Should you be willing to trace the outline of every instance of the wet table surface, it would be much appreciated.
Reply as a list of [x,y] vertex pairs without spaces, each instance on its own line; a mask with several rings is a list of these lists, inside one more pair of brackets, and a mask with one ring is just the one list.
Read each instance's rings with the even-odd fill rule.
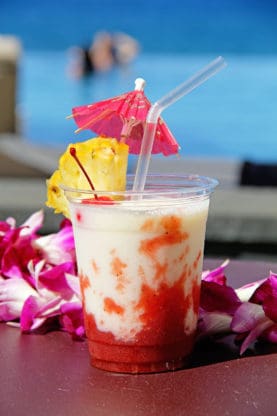
[[[15,328],[0,323],[0,415],[18,416],[31,415],[41,416],[78,415],[85,416],[110,415],[114,416],[163,415],[204,415],[275,416],[277,411],[277,348],[273,344],[257,345],[249,350],[246,356],[239,358],[238,351],[231,338],[223,343],[212,343],[208,341],[197,345],[192,356],[189,368],[174,372],[145,375],[129,375],[109,373],[90,367],[86,342],[72,341],[69,335],[58,332],[52,332],[46,335],[23,335]],[[236,287],[257,279],[267,277],[270,270],[277,272],[277,264],[271,263],[240,261],[231,261],[226,272],[229,284]],[[206,260],[204,267],[211,268],[220,265],[221,260]]]

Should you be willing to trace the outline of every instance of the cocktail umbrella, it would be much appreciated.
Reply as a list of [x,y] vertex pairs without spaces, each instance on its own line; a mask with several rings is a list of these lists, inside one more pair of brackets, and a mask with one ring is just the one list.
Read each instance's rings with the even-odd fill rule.
[[[135,90],[100,102],[72,108],[72,115],[78,127],[77,132],[87,129],[91,130],[100,135],[104,136],[113,137],[122,142],[128,143],[130,154],[139,154],[143,135],[146,118],[151,105],[144,93],[145,82],[141,77],[135,80]],[[179,146],[169,129],[161,117],[158,120],[152,152],[154,154],[163,153],[165,156],[178,153]]]

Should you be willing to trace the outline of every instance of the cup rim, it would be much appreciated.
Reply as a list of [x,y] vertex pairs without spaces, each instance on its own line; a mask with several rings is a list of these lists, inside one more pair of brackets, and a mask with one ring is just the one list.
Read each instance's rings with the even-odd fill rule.
[[[127,190],[121,191],[103,191],[86,189],[84,190],[72,188],[61,185],[61,188],[68,202],[75,204],[89,204],[92,208],[99,207],[104,207],[109,208],[120,207],[127,208],[132,206],[133,210],[138,202],[138,209],[151,209],[155,207],[161,207],[186,204],[193,204],[201,200],[209,199],[214,189],[218,184],[217,180],[209,177],[197,175],[151,175],[147,178],[146,187],[144,191],[137,192],[132,190],[134,175],[127,175]],[[93,199],[93,205],[90,205]]]
[[81,189],[69,187],[63,184],[60,184],[60,188],[66,193],[75,193],[87,195],[87,196],[96,194],[100,196],[102,195],[111,196],[138,196],[140,197],[153,195],[157,196],[160,195],[169,196],[173,194],[179,193],[187,196],[211,194],[215,188],[219,184],[218,180],[207,176],[192,174],[185,174],[181,175],[171,174],[152,174],[148,175],[144,191],[133,191],[132,186],[135,174],[127,174],[127,183],[126,190],[118,191],[101,190]]

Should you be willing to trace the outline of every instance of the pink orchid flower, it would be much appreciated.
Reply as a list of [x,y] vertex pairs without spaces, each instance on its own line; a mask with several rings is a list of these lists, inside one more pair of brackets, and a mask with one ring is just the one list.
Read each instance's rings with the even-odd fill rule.
[[[33,270],[38,297],[30,296],[24,304],[21,315],[20,325],[23,332],[31,332],[41,327],[45,324],[48,325],[51,318],[56,317],[58,318],[63,317],[60,321],[61,329],[68,329],[68,332],[75,338],[84,336],[84,329],[80,330],[81,322],[83,326],[83,320],[82,307],[80,297],[80,288],[78,276],[72,274],[76,266],[71,262],[66,262],[55,266],[47,267],[46,262],[40,262]],[[72,320],[71,326],[63,325],[66,320]],[[73,309],[75,314],[74,320],[72,317],[72,309],[70,305],[74,305]],[[73,330],[74,324],[77,324],[76,331]],[[79,305],[78,309],[76,305]]]
[[235,332],[243,335],[244,339],[241,348],[241,354],[248,348],[251,343],[257,339],[264,339],[277,344],[277,275],[271,272],[268,278],[260,281],[258,286],[256,286],[254,291],[251,295],[248,302],[244,302],[237,310],[231,323],[231,329]]
[[34,245],[38,249],[45,260],[49,263],[54,265],[58,265],[62,263],[71,261],[72,263],[76,263],[75,251],[75,247],[72,227],[70,221],[63,221],[61,228],[57,233],[44,236],[37,238]]
[[211,271],[210,270],[202,272],[202,277],[200,297],[200,305],[198,327],[199,337],[210,335],[229,333],[233,314],[240,305],[241,303],[236,293],[233,288],[227,286],[227,279],[225,274],[225,270],[229,263],[228,259],[219,267]]
[[244,286],[235,290],[231,287],[227,286],[225,273],[225,269],[228,263],[226,261],[222,266],[212,271],[207,271],[203,273],[202,278],[199,319],[198,326],[200,337],[231,333],[232,332],[238,335],[237,339],[241,341],[240,353],[243,354],[250,345],[259,339],[265,339],[270,342],[277,343],[277,275],[271,273],[269,278],[260,280]]
[[75,340],[84,338],[84,329],[79,280],[76,274],[76,261],[74,241],[71,223],[67,220],[63,221],[60,229],[57,233],[42,237],[38,233],[43,224],[43,212],[39,211],[31,215],[21,226],[17,227],[14,219],[10,218],[0,223],[0,320],[9,322],[19,319],[22,332],[33,332],[38,330],[56,328],[69,332]]
[[85,337],[84,319],[83,318],[82,306],[80,302],[70,302],[64,303],[61,307],[61,314],[60,319],[61,329],[71,334],[74,339],[81,339]]
[[0,279],[0,321],[9,321],[17,319],[20,317],[21,313],[24,303],[29,296],[33,296],[36,297],[37,295],[36,291],[23,279]]
[[38,261],[39,257],[37,252],[33,245],[33,241],[38,237],[36,233],[42,225],[43,217],[43,212],[40,211],[30,216],[31,217],[17,229],[15,226],[15,221],[10,219],[7,222],[6,232],[3,231],[2,236],[0,258],[0,273],[6,278],[20,278],[24,279],[32,285],[33,283],[28,273],[27,266],[30,260],[34,261]]
[[[68,333],[75,339],[83,339],[85,335],[79,280],[76,274],[77,269],[73,233],[70,221],[64,219],[58,232],[42,237],[38,233],[43,224],[43,211],[38,211],[29,217],[21,226],[17,227],[14,218],[9,218],[5,221],[0,221],[0,320],[8,322],[19,322],[21,330],[28,333],[54,329],[59,329]],[[241,355],[256,340],[263,339],[277,344],[277,275],[271,272],[269,277],[235,289],[227,285],[226,270],[229,262],[227,261],[216,269],[203,272],[202,279],[198,328],[199,336],[205,336],[222,335],[232,333],[236,334],[241,343]]]

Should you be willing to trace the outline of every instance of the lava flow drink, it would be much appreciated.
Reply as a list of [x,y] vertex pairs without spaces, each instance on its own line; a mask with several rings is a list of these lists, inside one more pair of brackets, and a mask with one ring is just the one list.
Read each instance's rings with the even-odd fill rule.
[[98,191],[95,198],[94,192],[65,189],[65,193],[69,201],[75,240],[84,311],[86,329],[92,365],[110,371],[136,373],[173,370],[184,366],[193,346],[197,323],[205,233],[210,194],[217,182],[212,179],[196,176],[171,177],[159,176],[149,178],[145,191],[141,194],[134,194],[130,191],[114,193],[105,192],[105,199]]

